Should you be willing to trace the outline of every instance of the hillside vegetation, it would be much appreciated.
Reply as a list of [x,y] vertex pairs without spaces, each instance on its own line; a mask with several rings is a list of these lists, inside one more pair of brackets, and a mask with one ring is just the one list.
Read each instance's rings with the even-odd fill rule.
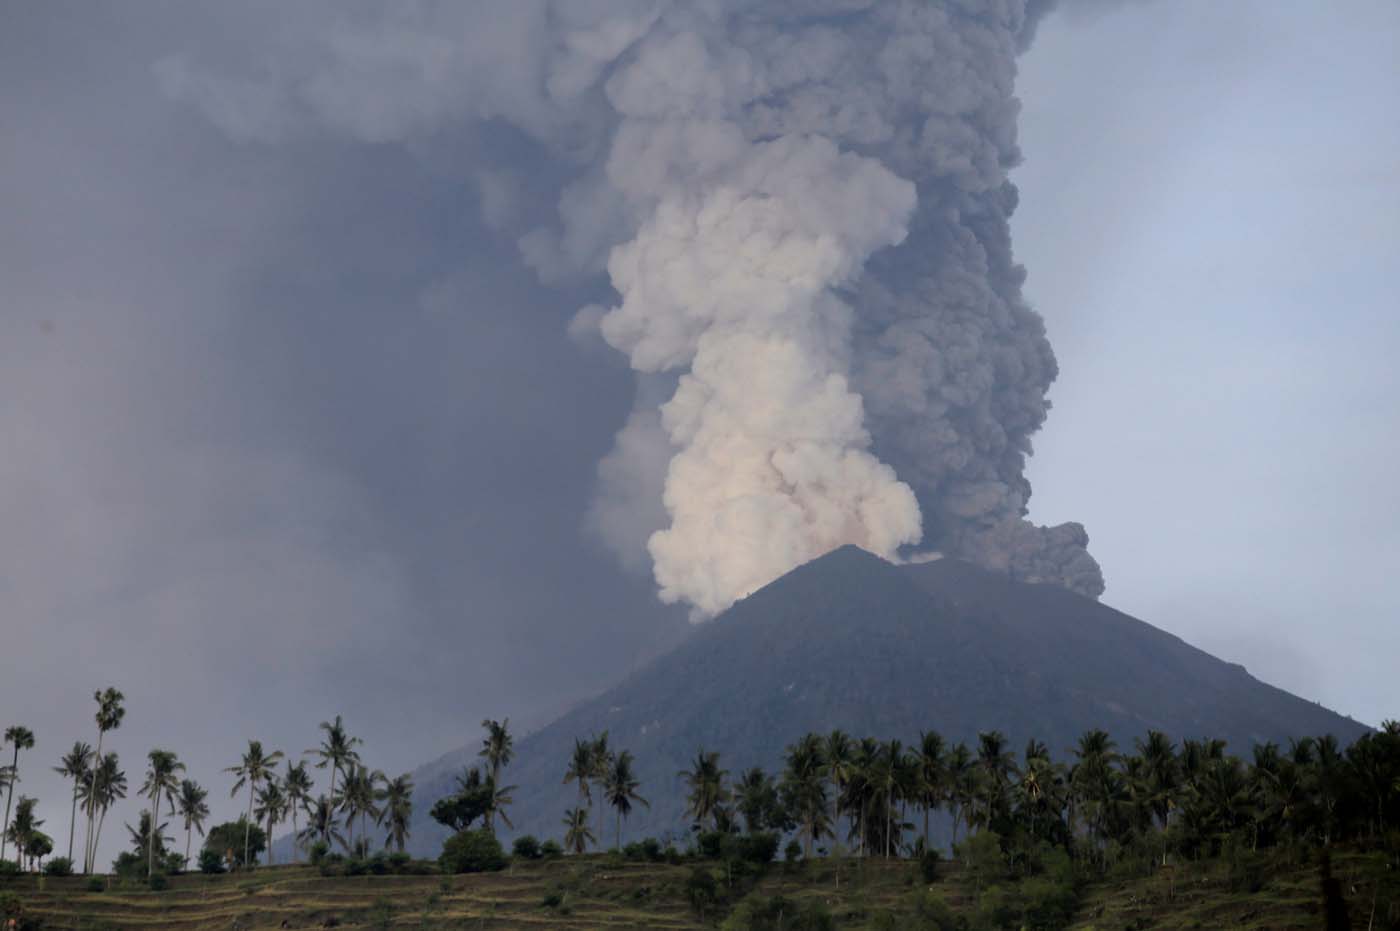
[[[605,855],[586,855],[550,861],[516,862],[503,872],[460,875],[323,875],[311,866],[265,868],[250,873],[172,876],[169,889],[154,893],[134,881],[91,892],[84,878],[0,878],[0,900],[20,907],[19,927],[54,929],[291,929],[608,928],[668,929],[729,928],[973,929],[1004,926],[997,910],[1042,893],[1021,883],[991,881],[959,862],[939,863],[932,882],[926,882],[918,862],[820,858],[795,867],[777,863],[748,878],[729,876],[722,861],[635,862]],[[1054,926],[1087,929],[1203,928],[1314,929],[1325,927],[1319,861],[1262,856],[1187,863],[1146,876],[1098,879],[1079,888],[1070,920]],[[1330,865],[1350,916],[1344,928],[1400,928],[1400,882],[1394,858],[1353,848],[1334,852]],[[714,898],[696,896],[697,873],[714,881]]]

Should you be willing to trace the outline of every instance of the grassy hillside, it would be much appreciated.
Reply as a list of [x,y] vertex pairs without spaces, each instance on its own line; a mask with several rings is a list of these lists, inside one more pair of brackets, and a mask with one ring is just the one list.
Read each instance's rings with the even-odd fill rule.
[[[998,923],[994,907],[1031,894],[1023,884],[982,882],[956,862],[941,865],[934,883],[924,883],[915,862],[816,860],[795,870],[775,863],[760,878],[735,885],[742,898],[713,904],[702,917],[692,905],[689,889],[696,871],[712,875],[722,898],[727,884],[723,866],[713,863],[635,863],[595,855],[548,862],[517,863],[501,874],[325,877],[310,867],[277,867],[243,875],[174,877],[168,890],[154,893],[132,884],[94,893],[83,879],[0,879],[0,897],[16,895],[36,927],[60,929],[138,928],[142,929],[387,928],[593,928],[820,927],[793,922],[792,915],[830,914],[832,927],[857,929],[1018,927]],[[1315,929],[1323,927],[1318,863],[1261,858],[1231,864],[1221,860],[1181,865],[1147,877],[1105,879],[1083,886],[1071,928],[1088,929],[1204,928]],[[1354,850],[1339,851],[1330,863],[1348,907],[1351,928],[1400,929],[1400,877],[1382,854]],[[782,924],[738,921],[738,914],[761,912],[782,898]],[[949,909],[952,924],[938,925],[939,901]]]

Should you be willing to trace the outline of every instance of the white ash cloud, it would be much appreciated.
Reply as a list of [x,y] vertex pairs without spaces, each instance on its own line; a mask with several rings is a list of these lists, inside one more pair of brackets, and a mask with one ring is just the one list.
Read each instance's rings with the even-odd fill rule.
[[[744,0],[593,2],[534,0],[497,8],[423,2],[402,8],[333,5],[334,29],[291,29],[272,62],[214,67],[192,52],[162,62],[157,71],[169,93],[192,101],[235,138],[269,141],[329,130],[372,142],[427,144],[445,126],[474,125],[480,134],[507,123],[553,155],[554,173],[530,177],[500,163],[480,167],[491,192],[557,189],[557,215],[518,236],[522,257],[546,282],[595,291],[601,276],[615,293],[605,309],[581,299],[572,332],[595,330],[650,384],[604,461],[589,523],[627,561],[638,563],[644,545],[663,600],[687,602],[703,618],[831,547],[852,542],[892,559],[922,547],[1097,596],[1104,586],[1081,526],[1036,527],[1025,519],[1030,490],[1023,473],[1031,436],[1045,421],[1056,365],[1041,319],[1021,297],[1024,272],[1012,256],[1008,220],[1017,199],[1006,173],[1017,164],[1015,62],[1048,4],[1027,0]],[[493,229],[510,230],[505,196],[482,198]]]

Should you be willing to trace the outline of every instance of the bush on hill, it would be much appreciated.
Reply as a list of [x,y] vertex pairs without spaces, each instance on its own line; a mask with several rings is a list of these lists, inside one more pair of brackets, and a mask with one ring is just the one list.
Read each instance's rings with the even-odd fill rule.
[[49,876],[60,877],[71,876],[73,873],[73,864],[70,858],[62,857],[57,857],[48,861],[44,866],[43,871],[45,875]]
[[444,872],[453,873],[485,872],[503,870],[508,862],[500,841],[485,829],[459,831],[445,842],[439,861]]

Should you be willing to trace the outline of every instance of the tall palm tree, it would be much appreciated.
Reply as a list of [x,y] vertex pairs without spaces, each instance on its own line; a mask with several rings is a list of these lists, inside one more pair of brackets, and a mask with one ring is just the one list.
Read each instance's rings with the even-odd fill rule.
[[763,830],[765,816],[773,807],[776,800],[776,789],[772,778],[761,767],[752,767],[743,773],[734,789],[737,810],[744,816],[747,833],[754,833]]
[[409,834],[412,814],[412,797],[414,786],[410,774],[403,774],[391,780],[386,781],[379,794],[379,800],[383,802],[382,810],[389,832],[386,838],[386,846],[392,842],[400,853],[404,851],[406,839]]
[[115,802],[126,797],[128,783],[124,772],[120,767],[118,755],[113,751],[105,755],[95,767],[89,789],[90,797],[84,799],[85,803],[97,816],[91,840],[91,848],[88,855],[94,866],[106,814]]
[[339,801],[340,807],[346,814],[346,821],[352,848],[354,847],[354,820],[357,816],[361,822],[361,836],[363,844],[368,842],[367,821],[371,816],[377,826],[381,820],[381,811],[376,805],[379,784],[384,781],[384,774],[378,770],[372,771],[361,765],[352,768],[345,777],[342,793]]
[[609,735],[606,730],[593,739],[591,751],[592,770],[591,777],[597,784],[597,791],[600,802],[598,813],[598,826],[595,843],[601,847],[604,830],[603,824],[604,806],[602,802],[604,796],[606,780],[611,767],[613,754],[609,746]]
[[333,841],[340,844],[347,851],[349,846],[345,838],[338,830],[339,822],[335,814],[335,804],[324,795],[320,795],[308,810],[308,823],[297,838],[304,844],[312,841],[319,840],[328,845]]
[[[99,733],[94,760],[106,762],[102,752],[102,743],[106,732],[119,727],[125,715],[124,695],[112,686],[104,690],[94,692],[94,699],[99,704],[95,717]],[[91,872],[96,853],[94,822],[100,797],[97,791],[96,781],[101,764],[93,767],[90,777],[88,796],[88,812],[85,845],[84,873]]]
[[633,770],[633,757],[629,750],[616,754],[605,785],[605,796],[607,800],[617,812],[617,849],[621,849],[621,837],[622,823],[631,811],[633,802],[639,802],[645,807],[649,808],[649,802],[637,793],[640,783]]
[[946,745],[942,736],[935,731],[921,732],[917,756],[917,798],[923,809],[924,821],[924,846],[928,850],[930,841],[930,812],[941,806],[945,792],[944,775]]
[[687,797],[687,815],[702,825],[707,821],[714,821],[718,811],[729,798],[729,791],[725,784],[725,778],[728,774],[727,770],[719,767],[719,752],[708,752],[701,748],[689,770],[680,770],[677,775],[686,782],[689,793]]
[[183,820],[187,833],[187,846],[185,858],[185,868],[188,869],[190,857],[192,836],[193,830],[198,829],[202,838],[205,832],[203,826],[205,820],[211,812],[206,802],[208,792],[191,779],[184,779],[180,785],[179,793],[175,798],[176,810]]
[[1092,729],[1081,736],[1073,752],[1077,760],[1070,771],[1070,781],[1076,810],[1084,810],[1090,839],[1096,843],[1105,838],[1111,806],[1117,786],[1117,774],[1113,766],[1119,759],[1114,742],[1104,730]]
[[823,741],[821,751],[825,765],[827,778],[832,782],[834,789],[832,803],[831,828],[836,831],[846,787],[854,771],[854,746],[850,737],[838,729],[828,734]]
[[808,734],[787,749],[780,790],[787,808],[798,822],[799,832],[804,840],[804,854],[810,858],[814,843],[827,833],[830,826],[827,819],[827,801],[825,793],[825,761],[822,755],[823,741],[814,734]]
[[948,800],[953,818],[952,842],[956,846],[959,823],[966,821],[970,831],[970,819],[968,811],[975,797],[976,773],[970,750],[964,743],[958,742],[948,754],[945,766],[945,774]]
[[[513,755],[513,739],[508,730],[508,718],[498,722],[492,719],[484,719],[481,726],[488,731],[478,755],[487,761],[491,780],[495,784],[500,784],[500,771],[511,762]],[[486,826],[488,831],[494,834],[492,814],[488,812]]]
[[259,824],[266,823],[267,851],[267,862],[269,866],[274,863],[273,842],[275,827],[285,816],[288,803],[279,780],[274,774],[269,776],[257,795],[257,806],[253,812]]
[[[326,735],[318,747],[305,751],[305,755],[314,755],[319,759],[315,766],[319,769],[329,768],[331,779],[327,797],[333,801],[336,797],[336,775],[348,772],[349,768],[359,763],[359,756],[354,747],[363,744],[359,738],[349,736],[344,727],[341,716],[337,715],[333,722],[320,722],[319,727]],[[332,838],[328,835],[320,839],[328,844]]]
[[[8,789],[4,823],[0,825],[0,859],[4,859],[7,838],[5,834],[8,830],[14,782],[19,781],[18,768],[19,750],[33,749],[35,739],[33,732],[26,727],[16,724],[5,730],[4,741],[13,745],[14,754],[10,769],[10,783]],[[20,848],[22,854],[22,844]]]
[[1006,737],[999,731],[994,730],[989,732],[979,732],[978,737],[977,763],[983,774],[983,823],[990,824],[993,818],[1004,806],[1010,774],[1014,768],[1014,759],[1007,747]]
[[45,822],[34,817],[37,799],[21,795],[13,823],[7,823],[4,835],[5,841],[13,841],[17,849],[16,860],[23,866],[25,854],[25,849],[39,832],[38,828]]
[[[265,781],[275,777],[275,768],[284,756],[280,750],[265,754],[260,741],[250,739],[247,750],[242,756],[239,764],[226,768],[225,772],[234,773],[238,778],[231,791],[231,797],[236,796],[246,783],[248,787],[248,811],[245,823],[245,849],[243,863],[251,868],[250,849],[250,837],[256,789]],[[270,846],[272,838],[267,838]]]
[[294,851],[294,860],[301,846],[298,822],[298,812],[309,809],[311,802],[312,780],[306,768],[305,762],[301,761],[294,764],[288,759],[287,768],[282,783],[293,825]]
[[[148,770],[140,792],[151,800],[151,819],[154,824],[159,818],[162,795],[166,795],[168,803],[178,788],[176,773],[185,770],[184,764],[180,763],[173,752],[160,749],[154,749],[148,753]],[[154,832],[148,851],[148,877],[154,874]]]
[[54,767],[54,771],[65,778],[73,780],[70,817],[70,835],[67,856],[71,867],[76,821],[76,809],[80,791],[80,784],[87,779],[94,755],[92,748],[84,742],[76,741],[71,751],[63,756],[58,767]]
[[588,811],[580,807],[566,810],[563,822],[566,829],[564,840],[564,845],[566,849],[576,854],[581,854],[585,852],[590,842],[596,842],[596,838],[590,826]]
[[594,772],[593,759],[593,742],[575,738],[573,751],[562,784],[573,782],[577,785],[580,806],[586,801],[591,806],[591,796],[590,781]]
[[1176,806],[1175,798],[1179,782],[1179,770],[1174,744],[1164,733],[1149,729],[1146,741],[1136,741],[1136,748],[1144,763],[1148,794],[1148,804],[1162,832],[1162,866],[1167,864],[1167,844],[1166,831],[1171,813]]

